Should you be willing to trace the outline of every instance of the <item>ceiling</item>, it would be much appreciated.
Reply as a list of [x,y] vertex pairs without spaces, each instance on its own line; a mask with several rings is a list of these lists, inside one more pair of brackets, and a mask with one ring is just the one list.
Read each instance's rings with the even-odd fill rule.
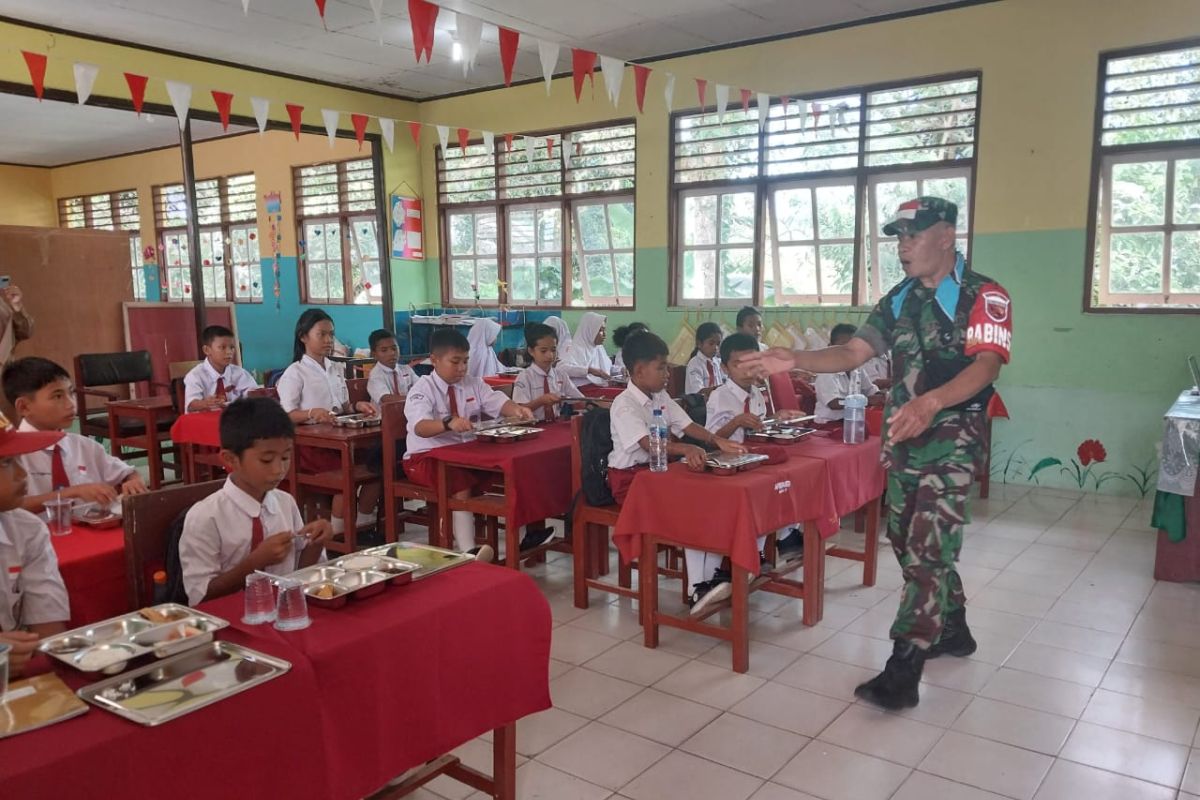
[[[250,14],[244,17],[241,0],[3,0],[0,13],[13,18],[95,35],[412,98],[428,98],[503,83],[496,28],[486,24],[474,73],[464,78],[461,64],[451,61],[454,14],[439,13],[432,63],[416,65],[406,0],[383,0],[383,46],[369,0],[328,0],[324,31],[313,0],[250,0]],[[514,80],[541,77],[535,37],[564,44],[557,70],[569,69],[569,46],[581,47],[630,61],[953,4],[955,0],[440,0],[438,4],[524,33],[514,72]]]
[[[137,115],[129,111],[51,101],[38,102],[35,98],[0,93],[0,162],[36,166],[55,166],[179,144],[179,128],[175,116]],[[192,136],[197,141],[224,135],[219,123],[192,120]],[[230,125],[230,132],[244,132],[252,129]]]

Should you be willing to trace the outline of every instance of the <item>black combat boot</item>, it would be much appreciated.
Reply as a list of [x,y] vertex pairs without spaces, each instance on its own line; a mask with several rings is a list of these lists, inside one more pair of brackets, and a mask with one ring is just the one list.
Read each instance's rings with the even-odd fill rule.
[[888,660],[882,673],[855,688],[855,696],[888,710],[898,710],[915,706],[920,702],[918,689],[926,656],[925,652],[909,641],[898,639],[894,641],[893,654]]
[[977,644],[971,634],[966,622],[965,607],[952,612],[947,616],[940,639],[926,653],[926,659],[932,659],[944,654],[959,657],[969,656],[977,650]]

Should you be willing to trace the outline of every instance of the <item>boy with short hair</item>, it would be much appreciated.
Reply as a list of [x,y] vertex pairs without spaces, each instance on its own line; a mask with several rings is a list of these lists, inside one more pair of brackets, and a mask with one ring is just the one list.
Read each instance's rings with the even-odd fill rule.
[[[472,441],[474,424],[484,417],[519,417],[525,420],[533,420],[533,412],[487,385],[483,379],[467,376],[470,346],[466,338],[454,328],[441,328],[430,337],[431,362],[435,371],[418,379],[407,395],[405,414],[408,422],[407,449],[404,458],[404,472],[411,481],[426,487],[436,487],[437,464],[435,460],[428,458],[429,451],[440,447]],[[460,551],[474,554],[479,561],[490,561],[494,555],[491,546],[475,547],[475,516],[469,511],[452,511],[453,541]],[[478,474],[463,470],[451,470],[448,474],[448,494],[459,499],[470,497],[484,480]]]
[[293,496],[276,488],[287,476],[293,451],[294,425],[282,407],[271,398],[249,398],[233,402],[223,411],[220,421],[221,459],[230,474],[222,488],[192,506],[186,516],[178,550],[184,585],[191,605],[233,593],[243,587],[247,575],[257,570],[281,576],[323,560],[323,545],[333,537],[330,522],[320,518],[305,525]]
[[195,412],[221,409],[228,403],[246,396],[250,391],[260,388],[257,382],[249,372],[233,363],[237,352],[235,336],[230,329],[219,325],[209,325],[202,333],[204,360],[185,375],[184,382],[185,395],[184,404],[185,412]]
[[[814,414],[816,423],[824,426],[842,422],[844,418],[844,401],[851,389],[851,372],[818,374],[813,385],[817,396]],[[868,398],[868,405],[874,407],[882,407],[886,397],[864,372],[861,376],[859,392]],[[843,323],[835,326],[831,332],[830,346],[841,346],[847,344],[856,333],[856,326]]]
[[755,338],[759,350],[764,351],[769,348],[762,340],[764,329],[763,317],[760,311],[755,307],[747,305],[741,308],[738,312],[735,319],[736,332],[750,335]]
[[370,334],[369,340],[370,352],[376,363],[370,372],[367,388],[371,402],[377,407],[381,404],[382,398],[388,395],[405,396],[418,378],[410,367],[399,363],[399,348],[394,333],[385,329],[378,329]]
[[26,357],[10,363],[3,371],[2,381],[4,392],[21,418],[20,432],[65,431],[59,443],[40,451],[21,456],[21,466],[28,475],[28,494],[21,506],[37,515],[43,512],[45,502],[59,496],[109,507],[122,495],[146,493],[147,489],[136,469],[108,453],[100,443],[88,437],[67,430],[74,422],[76,415],[74,388],[69,374],[58,364],[40,357]]
[[532,364],[519,373],[514,384],[512,397],[514,402],[520,403],[530,409],[537,420],[552,421],[557,417],[557,408],[564,399],[582,399],[583,395],[564,371],[554,366],[558,356],[558,340],[554,329],[545,324],[534,323],[526,326],[525,333],[527,348]]
[[8,420],[0,414],[0,645],[11,646],[8,656],[10,670],[14,676],[21,676],[41,639],[64,631],[70,615],[67,591],[58,569],[57,560],[46,524],[39,518],[21,508],[26,492],[26,474],[20,463],[20,457],[54,446],[64,436],[60,431],[20,432],[14,430]]

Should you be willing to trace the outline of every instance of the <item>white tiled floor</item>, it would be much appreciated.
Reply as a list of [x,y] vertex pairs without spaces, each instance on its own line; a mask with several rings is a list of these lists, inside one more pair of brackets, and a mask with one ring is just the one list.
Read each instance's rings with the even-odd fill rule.
[[[728,644],[664,628],[658,651],[644,650],[633,603],[592,592],[589,611],[574,609],[569,588],[570,560],[556,554],[530,573],[548,595],[554,620],[550,690],[556,707],[518,724],[518,796],[523,800],[903,800],[1187,800],[1200,792],[1200,592],[1200,585],[1158,584],[1151,579],[1155,544],[1146,502],[996,485],[989,501],[975,501],[963,549],[961,572],[971,601],[967,616],[981,649],[970,659],[941,658],[927,666],[920,706],[900,714],[886,713],[854,701],[853,687],[876,673],[891,650],[887,636],[902,580],[889,547],[881,545],[878,587],[860,587],[861,565],[829,559],[825,618],[813,629],[799,623],[799,603],[775,596],[757,596],[751,610],[751,672],[731,673]],[[468,797],[461,787],[438,780],[418,797]],[[487,756],[479,741],[460,748],[472,760]],[[664,584],[663,601],[678,604],[678,583]]]

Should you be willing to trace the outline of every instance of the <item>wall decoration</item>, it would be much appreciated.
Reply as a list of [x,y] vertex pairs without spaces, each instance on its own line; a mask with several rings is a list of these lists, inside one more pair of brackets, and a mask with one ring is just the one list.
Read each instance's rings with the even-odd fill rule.
[[277,191],[267,193],[263,196],[268,218],[271,243],[272,261],[272,270],[274,279],[273,292],[275,299],[276,311],[281,309],[280,260],[282,236],[280,231],[282,222],[281,203],[281,193]]
[[415,260],[424,260],[422,212],[419,198],[392,194],[390,198],[392,242],[392,257]]

